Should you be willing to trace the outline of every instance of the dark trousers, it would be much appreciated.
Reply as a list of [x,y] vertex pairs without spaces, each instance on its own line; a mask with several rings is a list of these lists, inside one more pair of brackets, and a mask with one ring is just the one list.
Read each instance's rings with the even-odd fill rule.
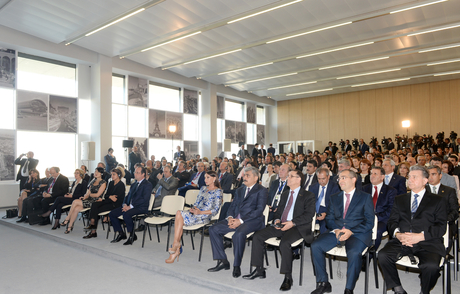
[[113,210],[115,208],[114,206],[114,202],[110,200],[107,200],[111,202],[104,201],[98,202],[94,202],[91,207],[90,214],[90,218],[91,220],[94,219],[94,225],[97,227],[99,217],[98,214],[102,212],[109,211]]
[[379,262],[387,288],[393,288],[401,285],[401,283],[396,266],[396,257],[401,251],[412,252],[413,255],[419,257],[419,264],[418,266],[421,272],[420,278],[421,282],[421,289],[422,293],[429,293],[431,289],[435,286],[439,275],[439,267],[441,256],[438,254],[426,251],[416,244],[412,247],[403,246],[398,239],[392,239],[379,251],[378,256]]
[[[60,220],[62,212],[62,207],[66,205],[70,205],[73,203],[72,202],[76,199],[67,197],[61,196],[56,198],[53,205],[44,211],[48,211],[48,210],[52,212],[55,211],[55,218],[56,220]],[[42,204],[44,199],[48,199],[50,198],[45,198],[42,200]]]
[[45,212],[49,210],[50,206],[51,203],[55,202],[55,200],[59,197],[49,197],[45,198],[45,196],[41,201],[41,207],[37,207],[37,209],[42,209],[43,212]]
[[[328,282],[328,276],[326,270],[326,263],[325,256],[326,252],[333,248],[337,245],[337,239],[335,233],[326,233],[321,235],[311,244],[311,248],[316,274],[316,282]],[[352,290],[354,289],[357,279],[358,279],[362,263],[362,252],[367,246],[360,240],[352,235],[345,243],[346,252],[348,261],[347,262],[347,275],[346,288]]]
[[254,220],[245,222],[241,225],[235,229],[230,229],[228,226],[228,220],[224,220],[215,224],[209,228],[209,234],[211,242],[213,257],[213,259],[218,260],[227,260],[227,257],[225,253],[223,241],[223,236],[228,233],[233,231],[235,232],[232,238],[233,243],[234,261],[233,266],[240,266],[244,251],[246,238],[247,234],[263,229],[264,225],[264,222],[260,220]]
[[185,186],[178,188],[179,193],[177,193],[181,196],[184,196],[185,197],[186,192],[191,189],[199,189],[197,188],[196,188],[190,185],[186,185],[188,186]]
[[[35,194],[28,197],[23,200],[22,215],[24,217],[28,216],[28,214],[33,212],[34,210],[34,208],[40,207],[41,201],[43,198],[40,193],[40,195]],[[47,208],[46,212],[48,210]]]
[[376,251],[378,249],[381,243],[382,238],[382,234],[387,230],[387,226],[386,223],[380,222],[378,222],[377,229],[377,236],[376,238],[374,247]]
[[282,231],[271,226],[270,226],[255,233],[253,239],[251,257],[251,265],[258,267],[263,267],[264,248],[264,244],[267,239],[274,237],[280,237],[281,240],[279,248],[282,257],[280,271],[281,274],[292,274],[292,257],[293,257],[291,245],[294,242],[298,240],[302,237],[297,228],[292,228],[287,231]]
[[218,220],[219,222],[225,219],[226,219],[229,207],[230,207],[231,203],[232,202],[226,202],[225,204],[224,202],[221,208],[220,217],[219,215],[219,220]]
[[125,212],[122,212],[122,208],[120,207],[115,209],[114,209],[109,213],[110,221],[113,227],[115,232],[122,232],[122,229],[120,221],[118,218],[119,216],[123,215],[123,219],[126,225],[128,233],[132,233],[133,232],[134,224],[133,220],[133,216],[140,214],[144,214],[147,213],[147,210],[142,210],[138,208],[132,208]]

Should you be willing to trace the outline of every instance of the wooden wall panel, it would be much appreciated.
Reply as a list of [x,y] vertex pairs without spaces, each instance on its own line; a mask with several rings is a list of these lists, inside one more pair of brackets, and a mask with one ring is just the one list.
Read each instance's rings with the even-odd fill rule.
[[329,115],[329,101],[328,97],[318,97],[316,100],[316,135],[315,139],[321,141],[322,144],[325,145],[324,142],[329,140],[330,137],[329,132],[329,123],[331,119]]
[[329,134],[329,138],[326,142],[322,142],[325,146],[329,140],[333,140],[330,138],[339,138],[343,136],[345,127],[344,122],[344,98],[342,93],[337,95],[333,95],[329,96],[330,98],[329,113],[329,127],[330,125]]
[[423,84],[411,85],[411,90],[410,105],[411,113],[410,117],[411,121],[411,128],[418,131],[416,132],[422,135],[425,134],[429,134],[431,130],[431,108],[429,107],[430,103],[430,85],[427,83]]
[[302,100],[302,115],[300,119],[296,119],[302,122],[303,135],[302,140],[315,140],[316,132],[316,98],[306,98]]
[[436,119],[432,120],[430,133],[434,136],[437,133],[442,131],[450,133],[450,110],[448,113],[447,109],[449,107],[450,81],[443,81],[441,82],[430,83],[430,97],[436,97],[436,99],[431,99],[430,104],[430,112],[433,114],[440,114]]
[[290,119],[289,110],[289,105],[291,101],[281,101],[277,102],[277,112],[278,134],[278,141],[288,141],[289,139],[289,123]]
[[375,89],[375,99],[376,119],[375,134],[370,137],[375,136],[382,139],[384,135],[386,138],[391,137],[393,138],[395,134],[394,130],[393,119],[393,92],[391,88],[385,88],[381,89]]
[[[290,140],[301,140],[302,138],[302,124],[300,119],[296,120],[291,119],[290,122],[289,132],[290,134]],[[289,109],[290,117],[294,117],[299,118],[302,116],[302,101],[299,99],[295,100],[290,101]]]
[[360,101],[359,96],[354,93],[345,93],[344,96],[344,133],[341,137],[337,142],[341,139],[345,140],[348,139],[351,141],[354,138],[359,136],[360,122],[360,118],[359,120],[360,114],[359,103]]
[[[410,85],[408,86],[393,87],[393,113],[394,113],[393,117],[394,133],[402,135],[407,133],[406,129],[402,127],[402,120],[411,120],[410,96]],[[409,130],[409,136],[412,136],[415,132],[412,126]]]
[[460,134],[460,80],[451,80],[450,82],[449,80],[450,86],[450,97],[454,99],[449,99],[448,105],[446,108],[450,110],[450,122],[451,120],[450,127],[448,132],[453,131],[454,129],[457,134]]
[[375,135],[376,124],[376,120],[375,97],[375,90],[369,90],[365,91],[359,92],[359,135],[355,136],[358,139],[363,138],[365,142]]

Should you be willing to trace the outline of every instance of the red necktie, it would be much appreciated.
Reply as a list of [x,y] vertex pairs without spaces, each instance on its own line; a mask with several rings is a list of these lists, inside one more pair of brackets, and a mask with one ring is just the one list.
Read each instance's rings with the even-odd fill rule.
[[343,219],[345,219],[347,213],[348,207],[349,209],[350,199],[350,194],[347,193],[345,194],[347,198],[344,210]]
[[223,175],[222,172],[219,178],[219,183],[221,180]]
[[294,191],[291,191],[290,197],[289,198],[288,203],[283,212],[283,214],[281,218],[281,223],[283,223],[287,221],[287,218],[293,203],[293,197]]
[[54,185],[56,180],[56,179],[55,177],[52,183],[48,189],[47,192],[48,194]]
[[374,186],[375,190],[374,194],[373,195],[373,199],[374,209],[375,209],[378,198],[377,186]]

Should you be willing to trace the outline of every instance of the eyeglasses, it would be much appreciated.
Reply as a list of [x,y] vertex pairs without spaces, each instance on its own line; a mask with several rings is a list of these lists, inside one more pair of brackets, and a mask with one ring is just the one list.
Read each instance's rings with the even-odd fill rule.
[[297,176],[288,175],[288,178],[299,178],[301,177]]

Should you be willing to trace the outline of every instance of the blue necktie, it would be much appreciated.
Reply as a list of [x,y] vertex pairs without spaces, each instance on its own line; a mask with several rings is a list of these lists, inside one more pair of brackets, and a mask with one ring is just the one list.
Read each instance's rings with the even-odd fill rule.
[[318,214],[319,210],[319,209],[321,205],[322,200],[324,196],[324,192],[325,186],[322,186],[322,190],[321,190],[320,194],[316,203],[316,211]]
[[412,215],[416,212],[418,207],[418,203],[417,199],[419,195],[418,194],[414,194],[414,200],[412,204],[411,209]]
[[389,177],[387,174],[385,177],[385,184],[388,185],[389,183]]

